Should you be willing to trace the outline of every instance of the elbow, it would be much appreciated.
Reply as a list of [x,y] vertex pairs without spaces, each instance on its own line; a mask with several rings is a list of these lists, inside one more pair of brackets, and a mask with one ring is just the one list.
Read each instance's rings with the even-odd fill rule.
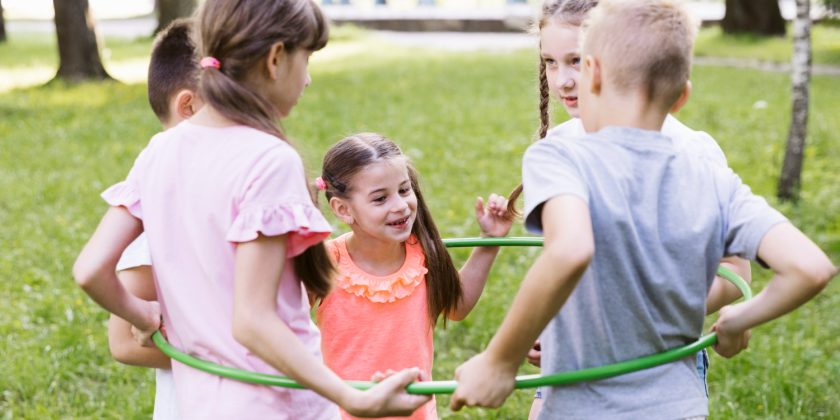
[[800,277],[805,281],[806,287],[816,293],[818,293],[826,287],[829,283],[838,273],[838,270],[827,258],[823,261],[814,261],[808,262],[804,261],[799,264],[796,270]]
[[829,283],[840,271],[839,269],[830,262],[826,261],[827,262],[820,267],[816,268],[812,275],[811,279],[813,284],[816,289],[820,291],[826,287]]
[[235,308],[232,327],[232,334],[235,340],[240,344],[250,350],[253,350],[255,338],[257,334],[254,327],[257,325],[248,314],[243,314],[241,310],[237,311]]
[[87,261],[80,256],[74,264],[72,271],[75,280],[78,286],[87,291],[91,290],[99,277],[100,277],[101,269],[94,264]]
[[575,246],[555,247],[548,248],[544,250],[544,254],[559,267],[563,267],[570,272],[582,274],[589,265],[594,255],[594,242],[575,244]]
[[109,348],[112,358],[118,362],[123,364],[132,365],[133,360],[131,352],[128,349],[126,345],[122,345],[113,341],[114,340],[109,340]]

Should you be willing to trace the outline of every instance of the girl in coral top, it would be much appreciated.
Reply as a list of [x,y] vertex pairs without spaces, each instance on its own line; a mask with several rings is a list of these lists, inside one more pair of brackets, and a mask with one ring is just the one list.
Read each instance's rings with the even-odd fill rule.
[[[353,230],[329,242],[327,247],[335,262],[339,273],[335,288],[320,303],[315,312],[322,334],[322,347],[325,363],[345,380],[369,380],[378,372],[418,367],[427,379],[431,377],[433,353],[433,327],[440,316],[452,320],[462,320],[475,305],[485,285],[490,268],[499,250],[497,246],[476,248],[460,272],[456,270],[422,196],[416,171],[397,145],[379,134],[363,133],[344,138],[330,149],[324,159],[322,176],[316,180],[317,187],[325,191],[331,210]],[[505,198],[492,194],[486,204],[478,197],[475,208],[482,236],[506,236],[511,226]],[[413,412],[412,419],[436,419],[435,402],[431,401]],[[343,412],[343,418],[353,418]]]

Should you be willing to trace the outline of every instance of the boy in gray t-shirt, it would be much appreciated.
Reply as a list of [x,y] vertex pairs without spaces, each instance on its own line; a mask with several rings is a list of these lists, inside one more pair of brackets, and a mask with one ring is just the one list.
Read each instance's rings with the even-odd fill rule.
[[[838,271],[822,251],[761,198],[754,195],[731,170],[695,157],[659,131],[667,114],[681,108],[688,96],[691,53],[696,27],[683,9],[666,0],[606,1],[595,8],[584,26],[581,80],[578,93],[582,122],[588,134],[579,138],[545,138],[527,150],[522,166],[527,228],[545,235],[544,250],[528,272],[504,322],[486,350],[457,369],[458,387],[450,403],[456,411],[464,405],[498,407],[512,390],[515,373],[531,345],[548,323],[541,340],[544,374],[599,366],[655,353],[693,342],[702,334],[706,295],[721,257],[733,255],[765,262],[776,274],[767,287],[752,300],[723,308],[714,329],[719,334],[715,351],[728,358],[746,348],[749,329],[791,311],[818,293]],[[708,403],[692,357],[650,369],[594,382],[550,388],[539,418],[676,419],[708,416]]]

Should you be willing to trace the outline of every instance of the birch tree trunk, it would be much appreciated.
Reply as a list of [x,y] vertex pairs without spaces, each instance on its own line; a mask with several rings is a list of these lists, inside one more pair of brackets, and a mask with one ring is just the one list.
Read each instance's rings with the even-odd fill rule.
[[797,16],[793,24],[794,38],[794,44],[792,64],[792,117],[781,175],[779,180],[777,196],[781,200],[790,200],[794,201],[798,199],[807,128],[809,101],[809,85],[811,70],[811,47],[810,34],[811,30],[810,7],[810,0],[797,0]]
[[70,81],[95,80],[102,80],[111,78],[103,67],[99,52],[94,22],[89,11],[88,0],[53,0],[55,12],[55,20],[60,62],[56,78]]

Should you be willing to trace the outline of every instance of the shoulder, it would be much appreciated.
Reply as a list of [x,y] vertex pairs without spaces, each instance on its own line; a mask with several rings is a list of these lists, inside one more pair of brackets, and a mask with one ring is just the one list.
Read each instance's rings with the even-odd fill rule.
[[578,137],[584,135],[585,133],[582,122],[579,118],[572,118],[550,129],[545,138],[555,138]]
[[721,148],[711,135],[705,132],[692,129],[684,124],[674,117],[669,114],[666,118],[662,128],[662,133],[667,136],[672,138],[679,147],[692,155],[709,159],[718,164],[723,166],[727,166],[726,158]]

